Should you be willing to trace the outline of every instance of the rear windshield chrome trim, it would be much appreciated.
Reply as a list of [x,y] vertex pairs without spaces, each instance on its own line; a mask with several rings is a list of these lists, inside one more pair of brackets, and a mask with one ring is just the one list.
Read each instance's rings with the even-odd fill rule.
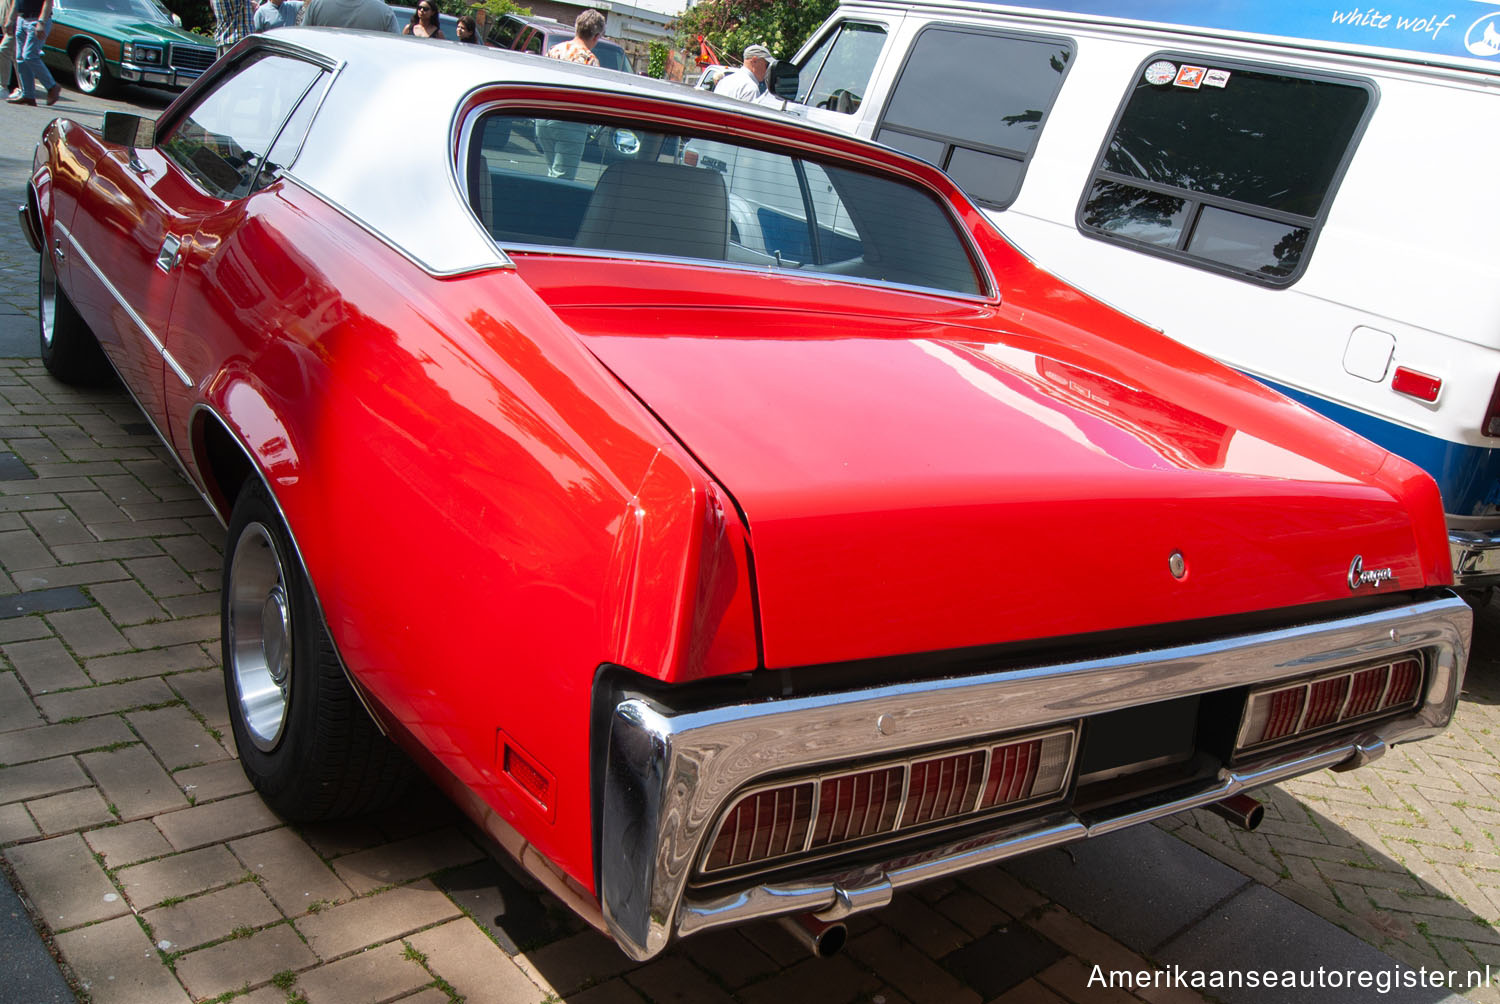
[[995,297],[851,276],[797,268],[778,268],[774,266],[749,263],[570,247],[565,245],[541,245],[508,243],[499,249],[511,259],[516,255],[531,254],[632,262],[636,261],[731,270],[792,279],[835,282],[936,297],[946,300],[993,306],[997,301]]

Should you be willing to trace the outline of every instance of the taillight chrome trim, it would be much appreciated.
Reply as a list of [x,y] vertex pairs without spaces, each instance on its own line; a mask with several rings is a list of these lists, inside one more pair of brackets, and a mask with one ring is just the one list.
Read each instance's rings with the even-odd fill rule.
[[[911,751],[908,755],[845,769],[809,775],[786,775],[750,787],[728,800],[702,846],[695,871],[710,882],[742,877],[782,866],[798,858],[831,856],[862,847],[875,846],[944,828],[965,825],[978,820],[1032,809],[1063,798],[1070,785],[1079,750],[1077,722],[1064,726],[998,736],[986,740],[952,747]],[[801,848],[752,861],[709,868],[709,861],[725,828],[743,803],[768,791],[797,787],[810,783],[813,787],[807,829]],[[814,847],[823,787],[843,779],[897,769],[902,769],[902,789],[892,825],[887,829]],[[1034,742],[1041,743],[1060,735],[1068,739],[1067,760],[1056,788],[985,808],[979,807],[995,766],[995,751]],[[983,768],[973,794],[956,814],[906,824],[905,820],[915,764],[983,753]]]
[[[1311,676],[1280,681],[1253,689],[1247,694],[1236,737],[1234,752],[1236,758],[1256,754],[1384,717],[1394,717],[1412,710],[1421,704],[1428,677],[1422,652],[1412,651],[1343,667]],[[1253,711],[1257,699],[1301,687],[1303,694],[1302,705],[1295,724],[1289,732],[1266,740],[1251,740],[1250,733],[1254,718]],[[1313,692],[1317,684],[1348,677],[1349,685],[1332,720],[1312,727],[1306,725],[1314,705]],[[1354,680],[1359,674],[1378,668],[1385,669],[1384,682],[1373,709],[1351,717],[1345,717],[1355,692]],[[1408,662],[1417,663],[1417,681],[1413,697],[1394,706],[1385,705],[1395,678],[1396,668]]]

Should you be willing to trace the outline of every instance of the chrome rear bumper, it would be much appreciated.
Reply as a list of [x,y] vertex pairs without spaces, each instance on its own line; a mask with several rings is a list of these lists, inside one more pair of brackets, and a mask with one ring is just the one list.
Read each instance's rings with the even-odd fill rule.
[[[829,920],[887,904],[897,889],[1027,852],[1107,832],[1222,799],[1230,794],[1327,767],[1358,766],[1383,753],[1388,745],[1434,735],[1453,714],[1468,653],[1472,615],[1465,602],[1451,595],[1369,614],[1137,653],[826,695],[765,701],[682,713],[640,694],[621,694],[611,714],[604,779],[598,887],[605,924],[625,953],[638,960],[656,955],[677,935],[783,914],[812,911]],[[904,854],[899,847],[855,870],[804,866],[792,881],[768,881],[728,893],[688,885],[716,819],[735,794],[757,778],[1037,727],[1149,703],[1273,681],[1412,651],[1423,651],[1427,667],[1425,696],[1411,712],[1341,736],[1270,753],[1228,769],[1197,789],[1110,807],[1096,815],[1076,813],[1064,803],[1023,819],[1000,819],[986,832]]]

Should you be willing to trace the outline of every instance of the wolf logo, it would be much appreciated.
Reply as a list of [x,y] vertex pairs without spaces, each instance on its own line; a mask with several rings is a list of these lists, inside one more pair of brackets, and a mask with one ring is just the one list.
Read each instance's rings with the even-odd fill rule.
[[1475,56],[1492,58],[1500,55],[1500,13],[1491,13],[1480,18],[1469,29],[1465,37],[1465,48]]

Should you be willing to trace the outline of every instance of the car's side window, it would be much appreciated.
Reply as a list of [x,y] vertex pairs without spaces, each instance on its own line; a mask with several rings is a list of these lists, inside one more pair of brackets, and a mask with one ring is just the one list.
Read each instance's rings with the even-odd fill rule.
[[1003,208],[1015,201],[1030,160],[1073,56],[1073,43],[1065,38],[988,32],[968,27],[941,25],[925,28],[917,38],[898,77],[874,136],[878,141],[920,157],[945,170],[971,198],[989,207]]
[[915,184],[837,164],[778,153],[727,139],[664,133],[633,123],[527,117],[499,112],[486,115],[473,127],[468,163],[471,206],[497,244],[512,254],[565,248],[630,256],[645,255],[828,274],[975,295],[983,294],[986,282],[958,226],[935,196]]
[[1373,106],[1373,87],[1362,81],[1309,75],[1287,69],[1258,67],[1166,54],[1150,58],[1138,73],[1093,172],[1079,208],[1078,225],[1086,235],[1267,285],[1288,285],[1300,275],[1339,180]]
[[798,102],[848,114],[857,110],[865,94],[876,63],[886,40],[886,30],[880,25],[857,22],[843,22],[818,45],[800,67]]
[[249,194],[273,144],[289,116],[324,71],[316,65],[278,54],[264,54],[251,58],[222,80],[171,127],[157,146],[208,193],[221,199],[235,199]]

